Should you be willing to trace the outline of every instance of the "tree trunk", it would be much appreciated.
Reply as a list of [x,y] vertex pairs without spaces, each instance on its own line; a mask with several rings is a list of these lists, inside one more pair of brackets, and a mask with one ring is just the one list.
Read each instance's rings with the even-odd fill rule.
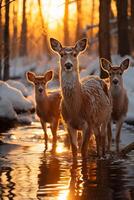
[[23,6],[22,21],[21,35],[20,38],[20,46],[19,55],[23,57],[23,56],[27,56],[27,26],[26,11],[26,0],[23,0]]
[[131,53],[134,58],[134,0],[131,0]]
[[76,42],[77,40],[82,38],[82,22],[81,24],[82,20],[81,18],[82,14],[82,6],[81,2],[83,1],[77,0],[76,0],[77,12],[77,20],[76,35]]
[[12,48],[11,57],[13,58],[17,56],[17,5],[18,7],[17,3],[19,2],[16,1],[13,6],[13,28],[12,43]]
[[[110,61],[111,61],[110,50],[110,27],[109,23],[110,15],[110,10],[111,0],[100,0],[99,11],[99,55],[100,59],[102,57],[108,59]],[[101,78],[105,78],[108,77],[108,74],[100,68],[100,76]]]
[[69,45],[69,30],[68,26],[69,16],[69,12],[68,8],[69,4],[69,0],[65,0],[65,4],[64,15],[64,45]]
[[41,7],[41,2],[42,1],[38,0],[39,12],[40,17],[42,26],[42,30],[43,42],[43,53],[44,53],[48,56],[49,60],[51,57],[51,53],[48,42],[47,33],[47,28],[45,26],[44,19]]
[[129,55],[130,53],[129,41],[128,36],[128,24],[127,13],[128,1],[126,0],[118,0],[116,1],[117,11],[117,18],[118,22],[117,20],[118,28],[118,53],[121,55],[119,56]]
[[5,11],[5,20],[4,35],[4,71],[3,78],[4,80],[8,80],[9,78],[9,67],[10,69],[9,60],[10,52],[9,43],[10,45],[9,40],[10,39],[9,36],[10,38],[9,33],[9,6],[10,8],[9,0],[5,0],[5,6],[6,4]]
[[[92,9],[91,13],[92,11],[91,18],[91,26],[95,25],[94,24],[94,20],[95,8],[95,0],[92,0]],[[90,40],[94,39],[93,38],[93,28],[91,28],[90,35]]]
[[1,10],[2,0],[0,0],[0,80],[2,80],[2,14]]

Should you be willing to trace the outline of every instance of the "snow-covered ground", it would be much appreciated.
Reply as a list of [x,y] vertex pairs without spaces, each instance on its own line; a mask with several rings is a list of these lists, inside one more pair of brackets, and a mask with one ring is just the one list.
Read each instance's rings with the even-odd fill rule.
[[[32,112],[34,109],[34,103],[27,98],[23,96],[25,95],[26,97],[26,92],[27,90],[23,84],[16,81],[9,81],[10,85],[6,82],[0,81],[0,122],[2,123],[1,125],[6,127],[6,120],[9,127],[10,125],[11,127],[14,125],[13,122],[18,123],[24,123],[24,120],[27,124],[29,122],[30,124],[30,119],[25,117],[25,121],[23,118],[22,120],[22,115],[19,114],[21,113]],[[13,86],[10,86],[11,85]],[[28,92],[27,93],[28,95]]]
[[[18,65],[21,65],[15,70],[14,64],[12,68],[11,67],[11,72],[12,76],[16,76],[20,75],[25,77],[25,72],[29,70],[33,70],[34,71],[38,74],[44,73],[46,70],[50,70],[50,69],[54,70],[55,74],[55,80],[49,83],[50,87],[55,87],[55,85],[58,85],[56,81],[56,80],[58,77],[59,67],[58,56],[54,56],[50,61],[46,63],[45,60],[37,63],[36,64],[32,63],[33,64],[26,65],[26,67],[23,67],[22,63],[25,62],[22,60],[18,61]],[[123,74],[124,84],[128,94],[129,100],[129,107],[127,117],[127,121],[132,121],[130,122],[134,123],[134,86],[133,82],[134,78],[134,60],[129,56],[121,57],[118,55],[112,55],[112,63],[118,65],[122,62],[121,61],[128,57],[130,60],[130,66],[127,71]],[[82,78],[88,75],[93,74],[99,75],[100,71],[99,66],[99,58],[94,55],[81,54],[79,57],[80,71],[80,77]],[[15,74],[13,73],[14,71],[15,73]]]
[[[59,65],[57,56],[56,55],[53,59],[46,63],[46,61],[45,60],[40,62],[30,61],[26,61],[26,58],[22,59],[18,59],[11,62],[11,77],[15,77],[17,78],[19,77],[22,82],[13,80],[9,80],[6,82],[0,82],[0,118],[6,118],[14,120],[18,120],[18,117],[22,122],[25,121],[30,121],[30,119],[21,115],[16,114],[19,112],[32,110],[34,106],[32,102],[30,101],[34,99],[34,92],[32,92],[32,98],[25,98],[31,95],[31,91],[34,91],[27,82],[26,77],[25,75],[27,71],[34,71],[38,74],[41,74],[50,69],[54,70],[54,80],[49,83],[50,88],[51,87],[55,87],[59,86],[58,79]],[[122,58],[118,55],[114,55],[113,54],[112,59],[113,64],[120,64],[122,60],[128,57],[130,58],[130,66],[127,71],[123,74],[124,84],[126,88],[128,94],[129,100],[129,107],[127,116],[126,121],[129,123],[134,124],[134,86],[133,82],[134,76],[134,60],[130,57],[128,56]],[[79,61],[80,65],[80,77],[82,78],[88,75],[93,74],[99,75],[99,58],[95,56],[91,56],[86,54],[81,54],[80,57]]]

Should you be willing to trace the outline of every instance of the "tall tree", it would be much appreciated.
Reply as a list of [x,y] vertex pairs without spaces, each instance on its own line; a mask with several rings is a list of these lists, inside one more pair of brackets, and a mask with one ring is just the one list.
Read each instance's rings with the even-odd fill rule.
[[13,28],[12,43],[12,48],[11,57],[14,58],[17,54],[17,12],[18,14],[17,9],[18,5],[18,1],[16,0],[14,4],[13,5]]
[[65,0],[65,4],[64,15],[64,45],[69,45],[69,29],[68,25],[69,19],[69,0]]
[[2,0],[0,0],[0,81],[2,78],[2,11],[1,13]]
[[10,67],[9,63],[10,51],[9,43],[10,45],[9,39],[10,41],[9,28],[9,11],[10,5],[9,0],[5,0],[5,6],[6,4],[5,9],[5,18],[4,33],[4,71],[3,78],[4,80],[8,80],[9,78],[9,71]]
[[129,40],[128,37],[128,17],[127,12],[128,4],[128,0],[116,0],[117,12],[117,16],[118,32],[118,53],[122,56],[130,54]]
[[[94,19],[95,9],[95,0],[92,0],[92,5],[91,18],[91,25],[92,27],[94,23]],[[93,37],[93,28],[91,28],[90,35],[91,40]]]
[[76,34],[76,40],[81,39],[82,35],[82,17],[81,19],[82,15],[82,1],[80,0],[76,0],[77,12],[77,19]]
[[26,0],[23,0],[23,4],[22,19],[22,24],[21,31],[20,42],[19,55],[22,56],[26,56],[28,52],[27,51],[27,25],[26,10]]
[[[100,58],[102,57],[107,59],[111,61],[110,50],[110,27],[109,23],[110,15],[110,10],[111,0],[100,0],[99,11],[99,54]],[[106,72],[101,69],[100,73],[100,77],[103,78],[105,78],[109,75]]]
[[51,56],[48,40],[47,35],[47,27],[45,25],[44,18],[41,7],[43,6],[41,6],[41,2],[42,1],[38,0],[39,12],[41,22],[42,28],[43,43],[43,53],[45,53],[48,57],[50,60]]
[[131,0],[131,49],[132,55],[134,58],[134,0]]

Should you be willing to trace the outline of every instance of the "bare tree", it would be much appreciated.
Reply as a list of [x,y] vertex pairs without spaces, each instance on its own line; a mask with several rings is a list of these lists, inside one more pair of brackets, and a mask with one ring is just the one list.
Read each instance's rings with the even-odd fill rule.
[[128,4],[128,0],[116,0],[117,12],[117,16],[118,22],[117,20],[118,28],[118,53],[122,56],[131,54],[130,53],[129,41],[128,36],[128,19],[127,12]]
[[48,40],[47,35],[47,27],[45,25],[44,19],[41,7],[41,2],[42,1],[38,0],[39,12],[40,17],[41,21],[42,29],[43,43],[43,53],[45,53],[48,57],[50,60],[51,56]]
[[9,64],[10,50],[9,46],[10,42],[9,43],[10,38],[9,31],[9,9],[10,7],[9,0],[5,0],[5,6],[6,4],[5,9],[5,19],[4,34],[4,71],[3,78],[4,80],[8,80],[9,78],[9,70],[10,66]]
[[20,42],[19,55],[22,56],[26,56],[28,52],[27,51],[27,25],[26,10],[26,0],[23,0],[23,4],[22,19],[22,24],[21,31]]
[[[92,0],[92,5],[91,18],[91,25],[92,27],[94,23],[94,19],[95,7],[95,0]],[[93,28],[91,28],[90,35],[91,40],[93,37]]]
[[68,25],[69,17],[69,0],[65,0],[65,4],[64,15],[64,45],[69,45],[69,29]]
[[0,0],[0,81],[2,78],[2,11],[1,13],[2,0]]
[[13,5],[13,28],[12,43],[12,48],[11,57],[14,58],[17,54],[17,10],[18,4],[17,0],[16,1]]
[[[110,50],[110,29],[109,31],[110,27],[109,23],[110,15],[110,10],[111,0],[100,0],[99,11],[99,54],[100,58],[102,57],[107,59],[111,61]],[[109,75],[106,72],[101,69],[100,70],[100,77],[103,78],[107,77]]]
[[82,12],[82,1],[80,0],[76,0],[77,12],[77,20],[76,35],[76,42],[77,40],[82,38],[82,18],[81,20]]
[[134,58],[134,0],[131,0],[131,47],[132,55]]

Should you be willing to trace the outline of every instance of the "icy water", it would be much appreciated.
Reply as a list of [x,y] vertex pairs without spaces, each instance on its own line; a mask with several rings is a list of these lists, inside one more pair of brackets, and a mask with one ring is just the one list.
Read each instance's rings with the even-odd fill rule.
[[[39,123],[35,123],[31,126],[21,127],[11,130],[7,133],[3,134],[3,139],[5,144],[0,145],[0,200],[73,200],[134,200],[134,152],[131,152],[126,159],[116,159],[118,158],[111,159],[99,160],[94,157],[90,157],[87,161],[82,161],[80,155],[79,156],[77,162],[73,162],[70,150],[69,151],[66,135],[64,131],[58,131],[58,145],[55,156],[50,152],[51,146],[51,139],[50,137],[49,149],[48,153],[44,153],[43,133]],[[123,127],[122,141],[121,146],[131,143],[134,139],[134,127]]]

